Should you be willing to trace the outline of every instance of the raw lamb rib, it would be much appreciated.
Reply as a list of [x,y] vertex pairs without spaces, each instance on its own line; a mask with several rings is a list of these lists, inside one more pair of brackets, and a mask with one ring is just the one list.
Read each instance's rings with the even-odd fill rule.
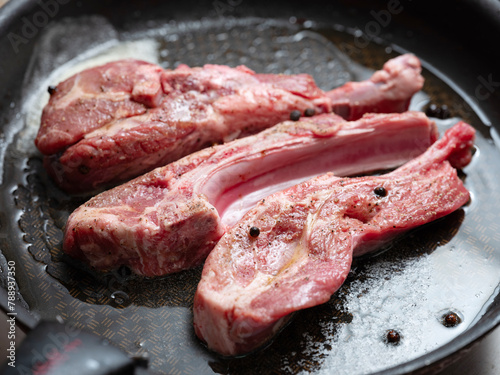
[[267,343],[285,323],[293,312],[327,302],[331,296],[343,283],[350,269],[352,258],[370,251],[405,231],[430,222],[457,210],[469,200],[469,194],[453,167],[460,168],[469,163],[475,133],[473,128],[462,122],[453,127],[425,153],[396,170],[385,175],[355,178],[341,178],[326,174],[267,197],[251,210],[223,236],[206,261],[194,301],[194,323],[196,334],[214,351],[230,356],[245,354]]
[[261,198],[328,170],[345,176],[380,169],[393,168],[424,152],[437,138],[436,125],[420,112],[406,112],[402,114],[372,114],[350,123],[334,114],[323,114],[295,122],[287,121],[258,134],[201,150],[167,166],[158,168],[142,176],[94,197],[72,213],[66,225],[63,249],[70,255],[82,259],[97,269],[109,269],[124,264],[130,266],[135,273],[150,276],[163,275],[200,265],[228,227],[234,223]]
[[419,59],[412,55],[403,55],[386,62],[383,70],[376,72],[370,80],[356,84],[349,84],[325,93],[317,87],[312,77],[306,74],[288,75],[257,74],[243,66],[235,68],[217,65],[206,65],[201,68],[192,68],[182,65],[174,70],[164,70],[159,66],[135,60],[118,61],[84,71],[50,89],[52,95],[42,114],[41,125],[35,143],[44,156],[44,164],[49,174],[62,189],[72,193],[86,192],[121,182],[168,163],[212,144],[250,135],[288,119],[292,111],[297,110],[301,113],[311,108],[317,113],[325,113],[337,108],[347,120],[358,119],[364,112],[401,112],[407,109],[411,96],[422,88],[423,81]]

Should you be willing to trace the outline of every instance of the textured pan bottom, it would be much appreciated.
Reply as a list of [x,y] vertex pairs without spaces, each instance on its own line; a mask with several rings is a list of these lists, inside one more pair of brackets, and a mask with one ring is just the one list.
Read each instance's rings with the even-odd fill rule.
[[[411,109],[425,110],[430,103],[448,105],[452,118],[437,121],[441,132],[462,118],[478,128],[477,150],[473,162],[461,175],[472,194],[471,203],[446,218],[411,233],[375,256],[356,261],[347,282],[329,303],[299,313],[269,347],[240,359],[222,359],[209,352],[197,341],[192,328],[191,305],[201,268],[154,280],[134,278],[125,268],[108,274],[96,274],[64,256],[60,249],[64,223],[71,211],[85,201],[87,197],[71,197],[58,190],[47,177],[33,143],[42,109],[48,99],[47,87],[86,67],[123,57],[141,58],[170,69],[181,63],[195,66],[211,63],[235,65],[243,64],[262,73],[310,73],[322,89],[329,90],[349,80],[362,80],[396,54],[391,47],[380,45],[358,48],[353,44],[354,38],[339,26],[334,28],[296,20],[231,19],[161,24],[136,25],[136,29],[121,33],[101,16],[62,20],[46,30],[25,80],[25,101],[16,122],[18,133],[9,143],[3,167],[9,181],[4,181],[1,198],[13,228],[5,253],[24,268],[18,267],[21,296],[34,314],[51,320],[59,315],[66,322],[98,334],[130,354],[146,354],[150,360],[150,368],[156,373],[203,374],[214,373],[308,373],[365,374],[391,367],[422,355],[445,344],[475,323],[491,300],[499,283],[500,254],[496,250],[500,242],[498,226],[495,221],[500,200],[500,167],[494,162],[499,156],[488,129],[460,96],[426,69],[424,90],[413,98]],[[442,316],[451,311],[459,315],[462,323],[452,328],[443,326]],[[387,333],[390,329],[399,332],[400,340],[397,345],[387,343]]]

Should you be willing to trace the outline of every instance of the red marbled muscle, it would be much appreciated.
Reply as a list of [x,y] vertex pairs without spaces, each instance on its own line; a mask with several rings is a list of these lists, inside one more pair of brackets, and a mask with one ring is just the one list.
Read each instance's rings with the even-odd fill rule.
[[41,125],[35,143],[41,152],[47,155],[54,154],[61,151],[82,139],[84,135],[106,124],[115,119],[125,118],[145,113],[148,107],[158,105],[161,91],[160,80],[161,67],[138,60],[125,60],[110,63],[83,71],[71,77],[57,86],[42,114]]
[[[458,209],[468,201],[469,194],[450,162],[460,161],[455,167],[463,167],[469,162],[475,133],[473,128],[464,123],[458,123],[423,154],[393,172],[379,176],[352,178],[341,178],[327,174],[266,197],[225,234],[207,258],[194,300],[194,325],[196,333],[211,349],[225,355],[242,355],[262,346],[271,339],[295,311],[327,302],[344,281],[350,269],[352,257],[366,253],[404,232],[442,217]],[[258,227],[261,233],[255,238],[249,235],[250,227]],[[381,196],[374,193],[376,187],[384,187],[388,195]]]
[[265,196],[327,171],[332,171],[341,175],[349,175],[398,166],[425,151],[437,138],[435,124],[420,112],[407,112],[402,114],[384,114],[368,115],[357,121],[347,122],[335,114],[324,114],[294,122],[288,121],[254,135],[199,151],[96,196],[76,210],[67,221],[63,246],[64,251],[87,262],[93,267],[107,269],[127,264],[137,273],[149,276],[163,275],[196,266],[202,262],[228,227],[232,226],[248,209]]
[[74,193],[90,191],[121,182],[173,161],[210,145],[250,135],[288,119],[293,110],[303,111],[314,107],[316,114],[330,112],[336,108],[349,119],[359,118],[365,112],[401,112],[407,109],[410,98],[423,86],[419,60],[410,54],[386,64],[383,70],[375,73],[371,80],[325,93],[317,87],[312,77],[306,74],[290,75],[257,74],[243,66],[235,68],[217,65],[192,68],[182,65],[174,70],[163,70],[158,66],[134,60],[119,61],[84,71],[58,85],[43,113],[40,130],[35,142],[45,157],[44,166],[55,182],[64,190]]
[[342,86],[326,94],[331,98],[333,111],[348,120],[355,120],[367,113],[381,113],[402,112],[408,109],[409,104],[413,94],[422,88],[425,79],[420,75],[421,67],[420,60],[411,54],[406,54],[393,59],[385,63],[383,69],[375,72],[369,80],[358,82],[349,82]]

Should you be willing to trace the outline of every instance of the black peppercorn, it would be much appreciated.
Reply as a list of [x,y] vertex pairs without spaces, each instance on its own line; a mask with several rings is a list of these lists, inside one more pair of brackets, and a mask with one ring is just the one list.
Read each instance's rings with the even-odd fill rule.
[[397,331],[393,330],[389,330],[386,335],[386,339],[387,343],[391,344],[396,345],[400,342],[401,338],[400,334]]
[[84,175],[89,173],[90,172],[90,168],[84,165],[80,165],[78,168],[79,172]]
[[57,87],[52,85],[51,84],[48,88],[48,91],[50,95],[53,95],[56,91],[57,93]]
[[293,110],[290,114],[290,120],[294,121],[298,121],[299,120],[301,116],[301,112],[297,110]]
[[314,108],[307,108],[304,113],[305,116],[308,117],[314,116],[316,111],[315,110]]
[[461,320],[459,316],[454,312],[449,312],[445,314],[444,314],[442,318],[442,324],[446,327],[451,328],[449,327],[454,327],[461,323]]
[[253,226],[252,228],[251,226],[249,233],[251,237],[258,237],[260,233],[260,229],[257,227]]
[[447,105],[442,105],[441,108],[441,119],[446,119],[450,117],[451,115]]
[[374,189],[374,192],[377,196],[384,197],[387,195],[387,191],[383,186],[379,186]]
[[436,106],[438,105],[432,104],[428,106],[426,110],[426,115],[430,117],[437,117],[438,107]]
[[430,104],[426,110],[426,115],[430,117],[433,117],[441,119],[446,119],[450,117],[451,115],[447,105],[444,105],[438,106],[435,104]]

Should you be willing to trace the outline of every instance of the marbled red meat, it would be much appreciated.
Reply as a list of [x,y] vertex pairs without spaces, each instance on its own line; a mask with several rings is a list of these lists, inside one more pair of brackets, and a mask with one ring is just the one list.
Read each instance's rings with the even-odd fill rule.
[[436,125],[421,112],[406,112],[402,114],[370,114],[357,121],[347,122],[335,114],[325,114],[303,119],[296,122],[288,121],[252,136],[204,149],[98,195],[77,209],[70,217],[66,226],[63,250],[99,269],[108,269],[124,264],[130,266],[136,273],[148,276],[162,275],[196,266],[204,260],[228,227],[232,226],[244,213],[263,197],[311,177],[329,171],[342,175],[350,175],[398,166],[426,150],[437,138]]
[[401,112],[407,109],[411,96],[422,88],[423,82],[419,60],[414,55],[403,55],[386,63],[383,70],[376,72],[370,80],[356,84],[349,84],[325,93],[317,87],[312,77],[306,74],[290,75],[257,74],[243,66],[235,68],[217,65],[192,68],[182,65],[174,70],[164,70],[155,65],[135,60],[118,61],[84,71],[59,84],[42,114],[41,125],[35,143],[44,156],[44,166],[55,182],[64,190],[74,193],[90,191],[121,182],[168,163],[210,145],[253,134],[288,119],[293,110],[303,111],[312,107],[317,114],[336,110],[348,120],[357,119],[365,112]]
[[161,98],[160,76],[163,69],[157,65],[135,60],[124,60],[110,63],[82,71],[59,84],[53,91],[49,100],[42,113],[41,124],[35,143],[39,150],[46,155],[54,154],[62,151],[81,140],[86,134],[104,126],[114,120],[131,117],[144,114],[148,108],[158,106]]
[[[352,257],[361,255],[376,248],[404,232],[442,217],[462,207],[469,199],[469,193],[458,176],[455,168],[462,168],[470,162],[475,131],[470,125],[460,122],[445,133],[444,137],[432,145],[425,153],[392,172],[384,175],[354,178],[341,178],[328,173],[267,197],[252,209],[224,235],[206,260],[194,301],[194,325],[196,334],[214,351],[231,356],[245,354],[267,343],[283,326],[293,312],[327,302],[344,282],[350,269]],[[261,231],[256,238],[248,233],[253,226]]]
[[374,73],[370,79],[360,82],[349,82],[342,86],[327,93],[332,101],[332,110],[346,119],[353,120],[360,118],[366,113],[381,113],[402,112],[407,110],[411,99],[417,87],[422,87],[424,82],[424,78],[415,72],[420,72],[420,61],[414,56],[406,54],[390,60],[385,63],[383,69]]

